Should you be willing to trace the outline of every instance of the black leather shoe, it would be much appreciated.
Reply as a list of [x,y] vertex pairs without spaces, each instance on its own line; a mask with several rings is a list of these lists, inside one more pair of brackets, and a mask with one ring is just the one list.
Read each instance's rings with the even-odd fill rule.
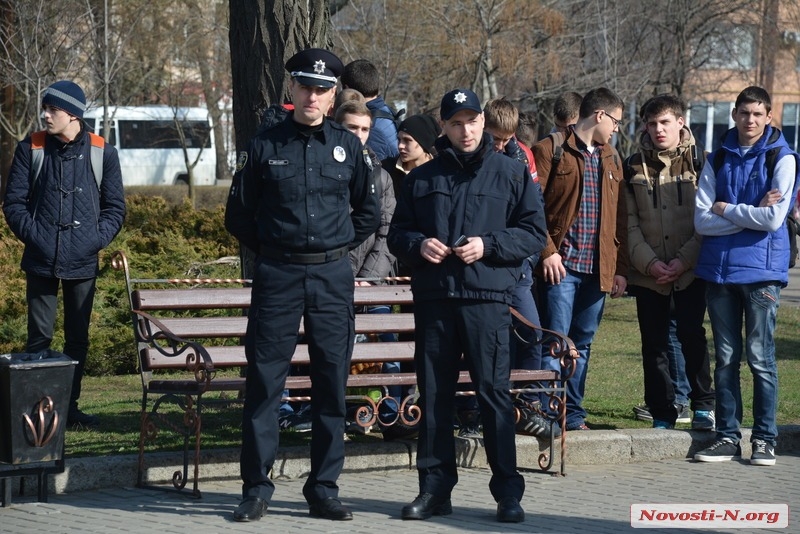
[[402,508],[402,519],[407,520],[411,519],[418,520],[428,519],[433,515],[440,515],[438,516],[448,515],[452,513],[451,501],[449,497],[438,497],[430,493],[421,493],[409,504]]
[[256,497],[246,497],[234,511],[233,516],[234,521],[241,522],[258,521],[264,514],[265,516],[269,504],[263,499]]
[[500,522],[515,523],[524,522],[524,512],[518,500],[514,497],[505,497],[499,501],[497,507],[497,519]]
[[343,505],[337,498],[330,497],[309,505],[309,511],[311,516],[340,521],[351,520],[353,519],[353,515],[350,509]]

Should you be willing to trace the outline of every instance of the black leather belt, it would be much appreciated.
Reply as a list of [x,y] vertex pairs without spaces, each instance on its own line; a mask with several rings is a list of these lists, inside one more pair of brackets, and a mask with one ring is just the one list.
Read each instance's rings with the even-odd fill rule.
[[262,245],[260,248],[260,254],[264,257],[271,259],[288,263],[303,264],[322,264],[337,260],[348,254],[349,248],[345,246],[326,252],[311,253],[289,252]]

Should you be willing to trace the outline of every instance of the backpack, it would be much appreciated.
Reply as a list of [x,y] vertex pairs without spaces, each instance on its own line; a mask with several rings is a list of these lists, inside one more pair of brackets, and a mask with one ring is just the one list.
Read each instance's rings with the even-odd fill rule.
[[[786,224],[789,240],[790,249],[789,268],[794,267],[798,256],[798,251],[797,236],[800,231],[800,225],[793,215],[791,206],[787,215]],[[781,147],[775,147],[766,151],[765,164],[767,172],[767,180],[771,181],[774,171],[776,163]],[[715,175],[722,166],[725,157],[725,153],[723,149],[718,149],[714,154],[712,165]],[[796,165],[796,176],[791,200],[795,201],[795,196],[798,185],[798,177],[800,177],[800,158],[795,155]]]
[[[31,156],[30,175],[29,177],[31,186],[30,190],[34,191],[36,185],[43,165],[46,136],[46,131],[38,131],[31,134]],[[99,191],[103,178],[103,159],[105,144],[104,138],[91,132],[86,132],[89,136],[91,144],[90,156],[92,171]]]
[[271,104],[263,113],[260,124],[253,137],[257,137],[274,126],[284,121],[288,115],[295,107],[291,104]]
[[390,112],[381,109],[371,110],[371,115],[373,120],[380,118],[391,120],[393,123],[396,131],[399,131],[400,125],[405,117],[406,111],[405,109],[398,110],[397,112],[392,112],[390,107]]

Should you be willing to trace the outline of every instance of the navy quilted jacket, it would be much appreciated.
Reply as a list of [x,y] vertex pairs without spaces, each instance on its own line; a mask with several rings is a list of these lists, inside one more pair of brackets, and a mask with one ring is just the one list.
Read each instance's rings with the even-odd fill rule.
[[125,214],[125,201],[118,157],[115,147],[107,144],[104,151],[102,184],[99,191],[91,168],[89,136],[82,130],[74,141],[66,143],[54,136],[48,135],[45,144],[43,165],[35,187],[30,183],[31,141],[29,136],[18,144],[9,175],[3,209],[9,227],[25,245],[21,266],[24,271],[34,275],[64,279],[82,279],[96,276],[98,269],[98,252],[109,244],[121,228]]

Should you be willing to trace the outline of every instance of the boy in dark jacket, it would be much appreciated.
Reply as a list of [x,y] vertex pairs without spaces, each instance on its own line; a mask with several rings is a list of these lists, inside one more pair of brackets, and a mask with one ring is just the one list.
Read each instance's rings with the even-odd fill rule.
[[[9,227],[25,245],[21,266],[27,279],[28,329],[27,353],[36,353],[49,348],[52,341],[56,316],[58,287],[62,287],[64,303],[64,353],[76,361],[67,420],[68,425],[97,426],[98,419],[77,409],[89,344],[89,326],[98,269],[98,252],[107,246],[121,229],[125,214],[125,202],[117,150],[111,145],[103,143],[102,179],[98,185],[91,163],[92,140],[82,119],[86,106],[84,91],[72,81],[58,81],[45,89],[42,104],[46,126],[41,170],[33,169],[32,135],[18,143],[10,171],[3,208]],[[103,139],[95,137],[97,144]]]

